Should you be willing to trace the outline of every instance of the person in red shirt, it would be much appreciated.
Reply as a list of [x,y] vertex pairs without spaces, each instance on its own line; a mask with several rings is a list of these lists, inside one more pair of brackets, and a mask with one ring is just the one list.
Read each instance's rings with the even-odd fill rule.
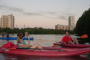
[[69,35],[69,31],[66,31],[66,36],[63,37],[61,43],[68,44],[79,44],[76,38],[73,40],[72,39]]

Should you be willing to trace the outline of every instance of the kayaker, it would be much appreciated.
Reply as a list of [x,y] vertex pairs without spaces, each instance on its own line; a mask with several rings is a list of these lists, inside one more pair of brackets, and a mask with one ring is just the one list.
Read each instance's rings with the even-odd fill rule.
[[61,43],[66,44],[79,44],[76,38],[75,37],[73,41],[70,35],[69,37],[69,31],[66,31],[66,36],[63,37]]
[[[24,34],[27,34],[23,32],[19,32],[21,33],[18,33],[17,38],[18,36],[17,43],[18,47],[21,48],[37,48],[42,49],[42,47],[38,44],[37,43],[31,46],[30,45],[30,38],[28,34],[28,36]],[[25,41],[22,39],[26,36],[28,39],[28,44],[26,45]]]
[[9,38],[10,38],[9,34],[8,32],[6,37]]
[[5,35],[3,31],[2,34],[2,38],[5,38]]

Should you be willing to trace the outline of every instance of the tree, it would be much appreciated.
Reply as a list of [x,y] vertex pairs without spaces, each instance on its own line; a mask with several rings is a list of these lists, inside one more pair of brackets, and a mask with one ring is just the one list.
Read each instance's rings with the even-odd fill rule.
[[84,34],[88,34],[89,37],[90,35],[90,8],[87,10],[86,10],[78,20],[76,25],[75,32],[76,34],[80,35],[80,36]]
[[[0,28],[0,33],[4,32],[9,33],[7,32],[11,33],[15,33],[24,32],[28,32],[30,34],[65,34],[66,30],[60,30],[50,29],[38,28],[23,28],[25,29],[21,28],[22,29],[16,28],[12,29],[8,28]],[[74,31],[71,31],[70,34],[74,34]]]

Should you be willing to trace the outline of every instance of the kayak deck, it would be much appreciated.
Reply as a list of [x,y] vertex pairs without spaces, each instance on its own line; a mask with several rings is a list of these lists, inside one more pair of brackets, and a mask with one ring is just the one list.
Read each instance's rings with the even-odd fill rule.
[[[77,56],[78,54],[81,54],[81,53],[87,53],[87,52],[90,52],[90,48],[83,48],[83,49],[71,49],[71,50],[68,50],[67,49],[63,51],[59,51],[59,50],[45,50],[45,51],[37,51],[37,50],[32,50],[33,51],[25,50],[25,49],[4,49],[4,48],[0,48],[0,52],[2,52],[2,53],[8,53],[9,54],[27,55],[27,56]],[[46,48],[49,48],[50,49],[49,47],[46,47]],[[45,48],[45,47],[44,47]],[[54,49],[54,48],[53,49]],[[56,48],[55,48],[56,49]],[[60,49],[60,48],[59,49]],[[62,50],[63,50],[63,49]]]

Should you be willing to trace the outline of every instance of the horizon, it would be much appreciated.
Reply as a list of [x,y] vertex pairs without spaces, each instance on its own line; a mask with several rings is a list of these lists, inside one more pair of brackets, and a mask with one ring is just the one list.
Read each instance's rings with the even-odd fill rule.
[[45,1],[41,0],[21,0],[23,1],[19,0],[7,0],[9,1],[5,0],[0,0],[0,14],[1,12],[0,17],[1,19],[2,15],[6,15],[13,14],[13,15],[15,18],[15,23],[14,27],[16,28],[17,25],[17,28],[24,28],[24,24],[26,28],[29,27],[31,28],[40,27],[47,29],[49,28],[50,29],[55,29],[55,25],[59,24],[62,25],[68,25],[68,17],[71,16],[75,16],[75,25],[76,23],[79,18],[83,13],[84,11],[89,9],[90,7],[90,0],[78,0],[80,1],[76,0],[71,1],[73,0],[63,0],[65,1],[61,0],[43,0]]

